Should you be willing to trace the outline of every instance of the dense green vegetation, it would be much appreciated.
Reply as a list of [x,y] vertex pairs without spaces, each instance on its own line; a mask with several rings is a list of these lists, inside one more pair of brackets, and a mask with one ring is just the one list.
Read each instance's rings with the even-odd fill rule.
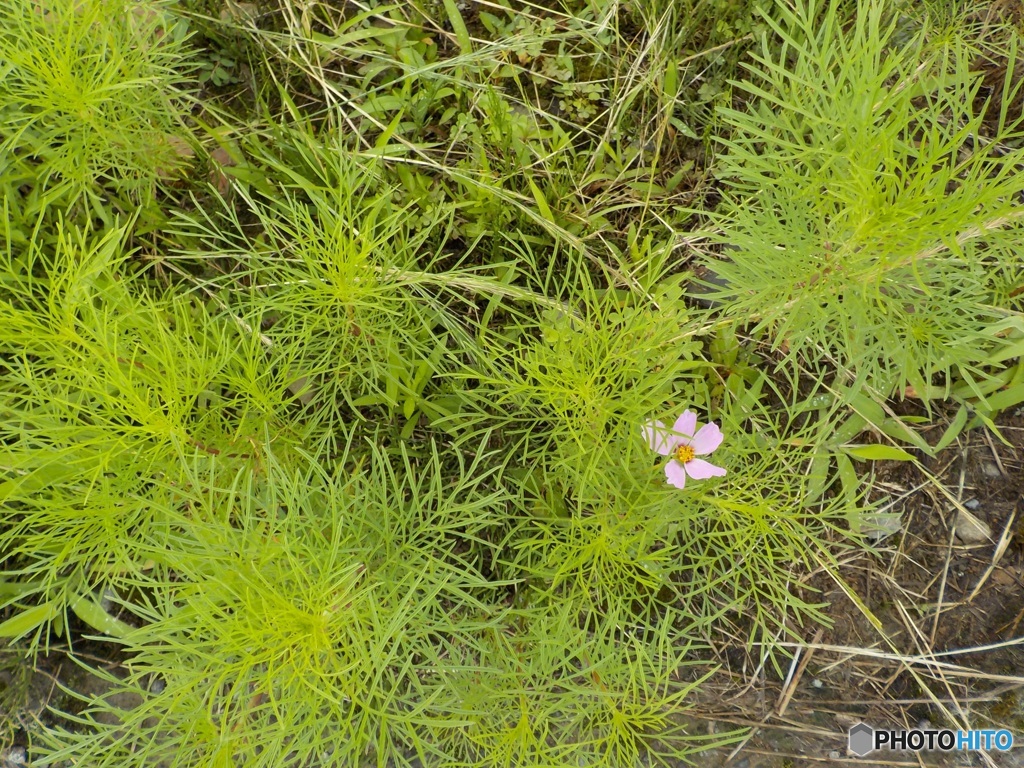
[[[2,635],[31,655],[84,626],[120,645],[125,662],[105,697],[80,702],[36,736],[36,759],[92,766],[494,766],[666,765],[710,743],[680,717],[708,669],[706,648],[727,638],[782,666],[785,642],[826,617],[806,575],[824,571],[857,601],[837,570],[837,557],[892,528],[864,499],[872,461],[927,455],[1024,399],[1021,225],[1024,178],[1017,28],[950,3],[670,0],[460,3],[455,0],[310,4],[0,0],[0,363]],[[685,410],[722,428],[714,478],[699,470],[710,443],[667,432]],[[902,401],[956,415],[939,437],[929,416],[898,416]]]

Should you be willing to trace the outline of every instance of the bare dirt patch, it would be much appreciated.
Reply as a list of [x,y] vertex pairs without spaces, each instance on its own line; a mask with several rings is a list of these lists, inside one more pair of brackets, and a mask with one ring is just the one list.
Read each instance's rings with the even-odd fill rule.
[[[752,675],[718,676],[719,694],[717,705],[701,707],[713,730],[745,725],[755,728],[749,739],[736,747],[708,753],[706,765],[746,768],[798,768],[816,766],[1024,766],[1024,410],[997,420],[1003,441],[983,430],[972,430],[934,458],[921,457],[920,468],[906,461],[876,464],[871,499],[902,516],[902,530],[878,543],[877,550],[844,559],[840,575],[864,604],[862,608],[824,574],[812,581],[830,605],[831,628],[811,628],[782,679],[767,665]],[[1009,729],[1019,747],[1008,752],[887,752],[859,759],[847,751],[847,730],[859,721],[877,728]]]

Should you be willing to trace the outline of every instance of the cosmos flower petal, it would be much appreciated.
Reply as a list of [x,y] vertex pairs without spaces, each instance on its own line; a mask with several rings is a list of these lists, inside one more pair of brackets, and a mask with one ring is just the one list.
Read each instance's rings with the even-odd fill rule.
[[691,444],[696,455],[704,455],[712,452],[719,447],[724,438],[723,434],[718,426],[712,422],[703,426],[693,437]]
[[[685,464],[685,472],[694,479],[706,479],[712,477],[724,476],[726,473],[726,469],[710,464],[709,462],[699,459],[693,459]],[[666,467],[666,474],[669,472]],[[682,487],[681,485],[676,487]]]
[[[675,422],[673,426],[673,431],[688,438],[692,437],[696,431],[697,417],[696,413],[686,410]],[[681,440],[685,444],[689,444],[689,440]]]
[[674,449],[675,441],[672,437],[669,431],[661,421],[649,422],[642,427],[642,432],[647,442],[651,449],[664,456],[670,455]]
[[679,489],[684,489],[686,481],[686,471],[683,465],[675,461],[670,461],[665,466],[665,474],[669,484]]
[[694,456],[710,454],[722,444],[724,437],[718,425],[709,422],[698,430],[697,414],[687,409],[675,421],[670,431],[662,421],[648,421],[642,426],[641,431],[652,450],[662,455],[672,457],[665,464],[663,469],[668,483],[678,489],[684,489],[688,479],[699,480],[724,476],[727,470]]

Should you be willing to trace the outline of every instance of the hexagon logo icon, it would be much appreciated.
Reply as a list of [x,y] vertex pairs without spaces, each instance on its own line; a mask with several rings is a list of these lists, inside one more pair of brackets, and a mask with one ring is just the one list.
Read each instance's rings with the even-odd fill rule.
[[873,729],[869,726],[861,722],[856,724],[849,730],[848,739],[848,747],[851,752],[857,756],[862,757],[873,751]]

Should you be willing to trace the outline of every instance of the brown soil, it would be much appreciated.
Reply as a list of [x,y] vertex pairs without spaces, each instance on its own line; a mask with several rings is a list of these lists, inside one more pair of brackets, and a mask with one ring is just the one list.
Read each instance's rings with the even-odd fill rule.
[[[902,515],[903,530],[878,542],[876,551],[845,559],[840,575],[881,625],[881,631],[833,580],[823,575],[814,582],[830,603],[831,628],[809,631],[787,682],[770,672],[740,684],[722,684],[717,705],[706,709],[709,728],[718,733],[740,725],[757,728],[742,745],[709,753],[702,765],[742,768],[793,768],[839,766],[994,766],[1012,768],[1024,765],[1024,409],[999,418],[997,424],[1006,444],[982,429],[971,430],[934,459],[920,457],[923,470],[906,461],[877,463],[871,499]],[[1019,746],[1007,752],[875,752],[860,760],[847,750],[847,730],[861,720],[875,728],[1009,729]],[[956,536],[955,524],[968,528],[964,510],[988,526],[969,543]],[[933,444],[943,430],[941,423],[933,429]]]

